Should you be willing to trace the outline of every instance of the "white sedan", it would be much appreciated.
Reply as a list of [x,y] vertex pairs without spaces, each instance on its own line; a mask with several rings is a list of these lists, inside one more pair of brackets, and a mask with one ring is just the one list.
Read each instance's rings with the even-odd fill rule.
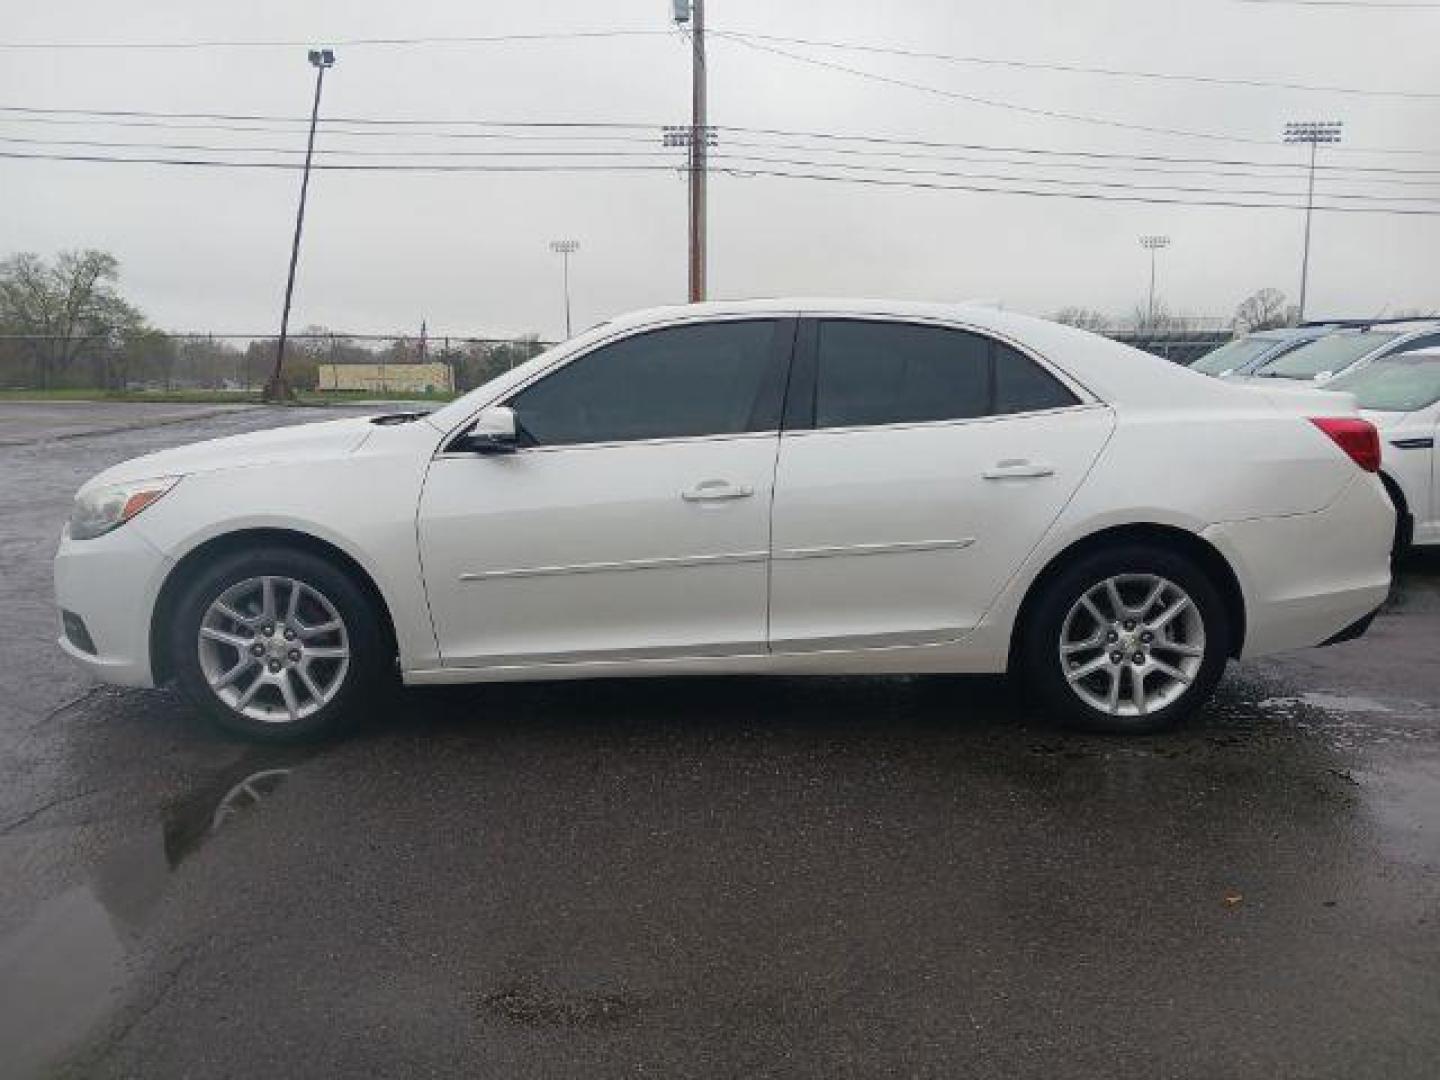
[[136,687],[174,680],[204,713],[243,736],[289,740],[335,730],[373,703],[397,672],[407,685],[700,673],[1014,672],[1047,708],[1080,726],[1127,731],[1159,730],[1205,702],[1228,661],[1357,635],[1387,595],[1394,514],[1378,476],[1377,435],[1347,395],[1234,387],[1077,329],[986,308],[897,303],[758,301],[658,309],[600,325],[431,414],[349,419],[226,438],[139,458],[103,472],[81,488],[54,565],[64,650],[104,681]]
[[1396,547],[1440,545],[1440,475],[1435,452],[1436,439],[1440,432],[1440,348],[1401,354],[1378,360],[1355,374],[1341,377],[1330,386],[1354,394],[1364,414],[1379,429],[1383,445],[1381,477],[1397,509]]

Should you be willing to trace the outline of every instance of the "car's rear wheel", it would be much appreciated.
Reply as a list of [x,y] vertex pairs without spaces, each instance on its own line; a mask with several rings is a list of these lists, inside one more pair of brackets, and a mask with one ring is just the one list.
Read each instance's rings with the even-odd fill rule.
[[1229,650],[1229,624],[1220,594],[1204,571],[1184,555],[1159,547],[1131,545],[1094,552],[1075,561],[1044,585],[1026,627],[1021,658],[1027,682],[1046,705],[1073,726],[1113,732],[1144,733],[1168,728],[1205,703],[1223,672]]
[[201,711],[227,730],[247,738],[269,741],[294,741],[334,734],[359,718],[386,681],[390,667],[381,620],[369,595],[349,574],[313,553],[285,548],[266,548],[224,556],[189,582],[177,604],[170,632],[171,657],[179,686]]

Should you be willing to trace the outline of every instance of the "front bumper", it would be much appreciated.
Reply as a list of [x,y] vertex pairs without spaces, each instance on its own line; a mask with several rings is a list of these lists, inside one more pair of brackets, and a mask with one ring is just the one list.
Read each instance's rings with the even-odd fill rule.
[[55,600],[61,612],[69,612],[83,624],[84,633],[77,633],[74,618],[63,628],[58,642],[62,650],[100,681],[122,686],[149,687],[154,685],[150,653],[150,629],[153,606],[170,567],[170,560],[132,528],[124,526],[97,538],[75,542],[65,535],[54,559]]

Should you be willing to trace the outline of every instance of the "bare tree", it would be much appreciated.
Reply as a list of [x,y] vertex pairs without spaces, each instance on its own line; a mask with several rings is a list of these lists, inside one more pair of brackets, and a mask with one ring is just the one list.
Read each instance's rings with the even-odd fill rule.
[[1054,321],[1067,325],[1091,331],[1098,332],[1109,326],[1110,320],[1102,313],[1095,310],[1077,306],[1067,306],[1056,312],[1053,317]]
[[1243,333],[1295,325],[1298,321],[1299,311],[1297,306],[1288,304],[1284,292],[1273,288],[1263,288],[1246,298],[1236,309],[1234,323],[1236,330]]
[[47,388],[58,374],[67,373],[79,359],[92,358],[105,364],[107,355],[118,349],[124,335],[138,331],[144,323],[138,311],[121,298],[115,288],[118,277],[118,262],[110,253],[94,250],[61,252],[50,264],[34,253],[20,253],[0,263],[0,322],[11,334],[24,335],[35,364],[36,382]]
[[1139,304],[1133,310],[1131,319],[1138,333],[1162,333],[1177,328],[1177,319],[1162,300],[1157,299],[1153,305]]

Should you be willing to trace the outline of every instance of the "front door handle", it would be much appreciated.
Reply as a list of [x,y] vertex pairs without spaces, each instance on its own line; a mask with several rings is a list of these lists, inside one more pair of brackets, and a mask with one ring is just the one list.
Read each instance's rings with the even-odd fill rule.
[[993,480],[1039,478],[1054,475],[1054,466],[1041,462],[1033,462],[1026,459],[1004,459],[982,473],[984,479]]
[[681,493],[681,497],[686,501],[711,501],[732,500],[754,496],[754,488],[748,485],[738,485],[724,479],[711,479],[699,482]]

